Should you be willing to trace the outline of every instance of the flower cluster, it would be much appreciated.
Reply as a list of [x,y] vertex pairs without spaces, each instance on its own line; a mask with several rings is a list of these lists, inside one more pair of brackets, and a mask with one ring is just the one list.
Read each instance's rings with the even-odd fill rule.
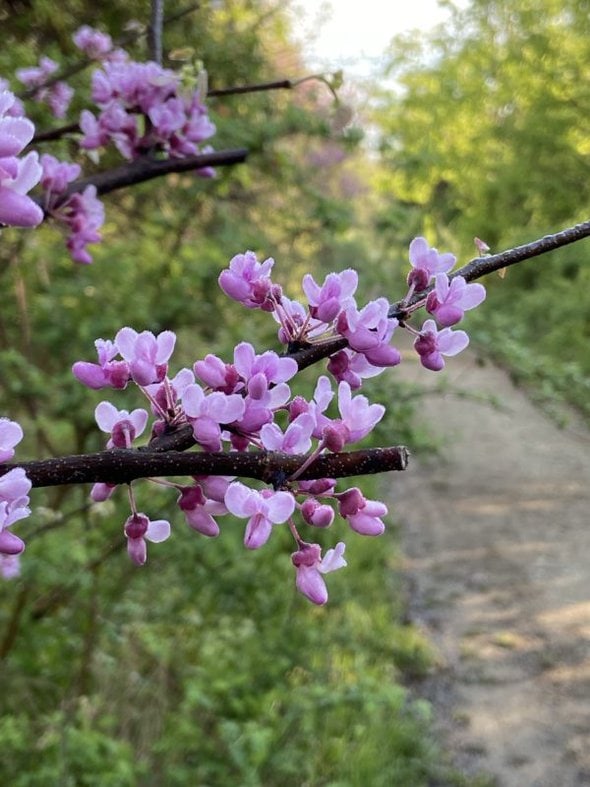
[[36,227],[43,219],[43,211],[27,194],[40,180],[42,172],[37,153],[31,152],[22,158],[18,157],[34,136],[34,126],[32,122],[18,113],[20,109],[16,103],[15,97],[9,90],[1,90],[0,95],[0,224],[21,227]]
[[[111,36],[83,25],[73,36],[74,43],[87,57],[100,63],[92,75],[91,97],[99,111],[82,110],[79,121],[81,149],[96,160],[99,150],[112,144],[128,161],[144,155],[181,158],[213,150],[204,142],[215,134],[215,125],[210,121],[204,102],[204,88],[187,88],[179,75],[152,62],[134,62],[124,50],[114,48]],[[7,81],[0,78],[0,224],[22,227],[36,227],[46,215],[66,227],[68,234],[66,245],[74,261],[85,264],[93,262],[86,246],[101,241],[100,229],[104,221],[104,209],[94,186],[88,184],[82,191],[68,185],[80,177],[81,169],[78,164],[60,161],[49,155],[42,156],[40,163],[37,152],[31,152],[21,159],[17,157],[34,137],[34,124],[25,117],[21,102],[9,91]],[[15,75],[31,92],[31,98],[48,104],[53,114],[60,118],[65,116],[74,92],[70,86],[57,78],[58,64],[44,55],[37,66],[18,70]],[[26,194],[39,182],[45,193],[40,201],[44,210]],[[195,168],[195,174],[206,177],[215,175],[212,167]]]
[[[0,575],[7,579],[19,574],[19,555],[23,552],[25,545],[23,541],[10,530],[11,526],[16,522],[26,517],[30,514],[28,494],[31,488],[31,482],[27,477],[23,469],[18,467],[10,470],[0,477]],[[14,457],[14,447],[22,440],[23,432],[19,424],[6,418],[0,418],[0,462],[4,463]]]
[[[155,479],[150,480],[178,490],[177,504],[190,528],[210,538],[220,534],[219,517],[229,514],[245,519],[244,545],[249,549],[259,549],[269,540],[276,526],[287,526],[297,546],[292,555],[297,588],[315,604],[324,604],[328,598],[324,575],[346,565],[344,558],[345,543],[340,541],[323,555],[320,545],[300,534],[301,527],[327,529],[339,514],[358,535],[379,536],[385,531],[386,504],[366,499],[358,487],[339,490],[335,479],[299,480],[304,471],[324,452],[338,452],[367,436],[384,416],[385,408],[356,393],[363,380],[401,362],[400,353],[389,341],[400,326],[416,334],[415,346],[426,368],[442,369],[442,354],[454,355],[466,345],[466,335],[446,327],[439,332],[433,319],[428,319],[420,332],[408,326],[409,302],[418,280],[424,288],[435,277],[435,289],[415,302],[427,307],[443,324],[482,300],[481,293],[465,283],[446,287],[441,278],[455,261],[430,249],[422,239],[415,240],[410,251],[413,267],[403,320],[391,317],[389,304],[382,297],[359,307],[355,298],[359,278],[354,270],[329,274],[321,285],[307,274],[302,283],[307,305],[288,299],[271,278],[274,260],[258,261],[254,252],[236,255],[218,279],[223,292],[246,307],[271,312],[279,325],[279,339],[287,345],[287,354],[281,356],[270,350],[259,355],[248,341],[236,345],[231,363],[211,354],[169,377],[169,363],[177,337],[169,330],[156,335],[123,327],[112,340],[96,340],[98,363],[76,362],[72,373],[89,388],[122,388],[134,382],[148,399],[153,417],[152,438],[187,426],[198,449],[210,452],[231,451],[278,452],[302,457],[298,470],[287,476],[277,473],[270,487],[257,489],[233,477],[197,476],[188,485]],[[336,389],[328,376],[320,375],[311,399],[291,393],[291,383],[299,368],[289,351],[345,339],[347,346],[330,355],[327,368],[336,382]],[[146,428],[148,412],[140,408],[128,413],[105,401],[96,407],[96,423],[110,436],[106,447],[129,449]],[[138,509],[130,486],[131,513],[124,526],[129,555],[137,565],[147,560],[147,543],[164,541],[172,530],[167,520],[152,520]],[[111,484],[96,484],[91,493],[95,502],[107,499],[116,488]]]

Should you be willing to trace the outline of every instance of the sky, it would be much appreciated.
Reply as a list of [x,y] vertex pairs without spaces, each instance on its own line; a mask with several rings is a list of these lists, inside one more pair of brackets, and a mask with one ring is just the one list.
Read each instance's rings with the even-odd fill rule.
[[[350,0],[293,0],[292,5],[296,36],[303,43],[306,62],[311,66],[327,71],[344,70],[345,76],[360,77],[370,76],[378,67],[380,57],[394,35],[416,28],[426,30],[445,20],[449,14],[439,7],[437,0],[365,0],[354,2]],[[462,0],[457,5],[465,7],[467,0]]]

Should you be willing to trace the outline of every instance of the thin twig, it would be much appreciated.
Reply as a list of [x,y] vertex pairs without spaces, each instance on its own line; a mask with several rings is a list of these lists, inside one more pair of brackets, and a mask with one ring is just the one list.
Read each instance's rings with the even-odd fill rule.
[[151,0],[151,6],[150,23],[147,34],[148,40],[148,46],[151,60],[161,65],[162,61],[162,39],[164,0]]

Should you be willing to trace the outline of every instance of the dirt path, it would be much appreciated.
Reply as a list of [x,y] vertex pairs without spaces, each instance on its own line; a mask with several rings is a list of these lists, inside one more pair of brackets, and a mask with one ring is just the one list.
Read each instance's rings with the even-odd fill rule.
[[[426,628],[440,654],[440,669],[422,688],[434,703],[442,739],[456,767],[468,775],[490,774],[501,787],[573,787],[590,784],[590,432],[557,429],[495,366],[478,364],[473,354],[451,359],[443,373],[452,384],[469,393],[500,397],[503,409],[449,395],[424,397],[422,415],[446,441],[439,461],[413,464],[396,486],[394,506],[402,526],[412,619]],[[398,369],[402,379],[437,384],[439,375],[423,373],[412,357]]]

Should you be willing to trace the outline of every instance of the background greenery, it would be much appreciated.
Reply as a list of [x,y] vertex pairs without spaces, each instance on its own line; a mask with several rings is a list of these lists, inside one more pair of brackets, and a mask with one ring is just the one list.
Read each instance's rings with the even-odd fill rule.
[[[474,234],[484,238],[496,251],[582,219],[588,202],[588,24],[583,3],[475,2],[430,39],[415,37],[392,44],[390,69],[404,88],[389,92],[373,85],[371,118],[347,110],[355,95],[344,88],[338,105],[324,85],[309,83],[295,91],[210,100],[218,131],[215,147],[246,146],[252,151],[247,164],[220,172],[213,182],[180,175],[108,196],[105,238],[91,266],[73,266],[54,225],[31,233],[4,230],[0,247],[0,273],[4,296],[0,319],[1,411],[22,421],[28,438],[19,455],[46,456],[99,449],[103,445],[92,412],[102,396],[82,389],[68,372],[75,359],[91,359],[95,337],[111,338],[121,325],[178,332],[177,368],[211,351],[227,356],[244,337],[262,348],[275,346],[274,328],[266,317],[236,309],[217,289],[217,275],[233,255],[248,248],[277,259],[276,271],[294,296],[303,272],[323,273],[353,265],[362,269],[363,294],[399,297],[409,240],[421,232],[439,247],[472,257]],[[34,493],[35,515],[21,530],[28,543],[21,579],[3,585],[0,624],[3,688],[0,709],[1,782],[13,785],[417,785],[451,777],[431,739],[428,704],[415,700],[402,684],[427,672],[435,658],[419,634],[405,623],[394,522],[379,541],[347,535],[349,568],[330,577],[329,608],[317,610],[294,590],[288,535],[277,531],[264,551],[244,554],[240,524],[227,521],[220,539],[208,541],[185,528],[169,494],[138,486],[139,505],[151,516],[172,518],[175,537],[150,553],[148,566],[135,571],[123,551],[121,528],[127,513],[123,494],[99,507],[89,506],[86,489],[72,487]],[[588,395],[588,243],[583,243],[511,270],[505,279],[494,278],[480,318],[469,318],[479,340],[550,400],[566,395],[584,408]],[[207,67],[212,87],[306,75],[283,9],[261,1],[237,0],[199,10],[165,30],[166,51],[190,46]],[[117,34],[145,14],[145,3],[14,1],[3,5],[0,75],[8,76],[43,53],[65,61],[75,56],[70,36],[84,22]],[[411,425],[411,401],[389,372],[373,384],[368,394],[391,408],[380,438],[418,447],[428,439]],[[382,134],[378,152],[360,144],[360,124],[371,122]],[[362,479],[368,497],[385,493],[378,481]],[[139,406],[131,391],[118,395],[119,407]],[[35,119],[41,129],[53,122],[41,109]],[[337,524],[325,536],[327,545],[338,539]],[[73,82],[88,84],[86,71]]]

